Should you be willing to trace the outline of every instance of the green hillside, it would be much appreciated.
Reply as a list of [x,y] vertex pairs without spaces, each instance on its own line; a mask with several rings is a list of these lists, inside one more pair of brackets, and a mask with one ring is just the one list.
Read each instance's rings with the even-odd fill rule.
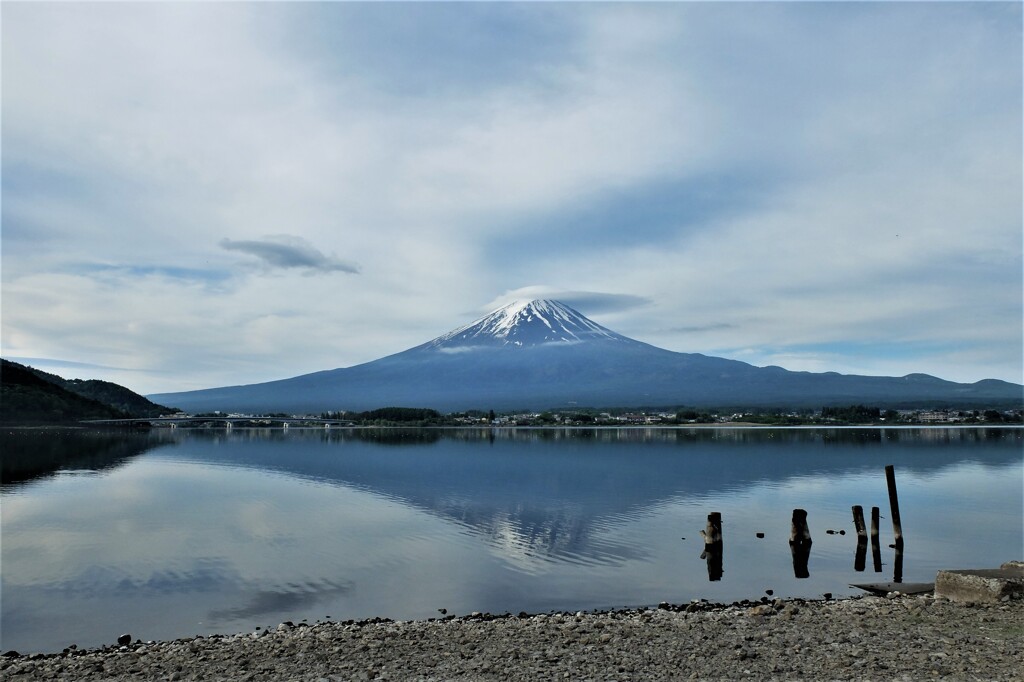
[[62,377],[33,368],[26,367],[41,378],[80,396],[111,406],[134,417],[154,417],[176,411],[172,408],[153,403],[144,397],[123,386],[110,382],[98,380],[64,379]]
[[103,419],[156,416],[173,410],[153,403],[126,388],[109,382],[92,380],[69,380],[0,358],[0,424],[65,424],[87,419]]

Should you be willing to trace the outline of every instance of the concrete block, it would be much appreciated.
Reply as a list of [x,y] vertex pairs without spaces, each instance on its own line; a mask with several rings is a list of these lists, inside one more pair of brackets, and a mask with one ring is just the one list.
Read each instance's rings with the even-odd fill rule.
[[1014,561],[1005,563],[998,569],[944,570],[937,573],[935,584],[935,597],[960,602],[978,602],[997,603],[1005,600],[1024,599],[1024,562]]

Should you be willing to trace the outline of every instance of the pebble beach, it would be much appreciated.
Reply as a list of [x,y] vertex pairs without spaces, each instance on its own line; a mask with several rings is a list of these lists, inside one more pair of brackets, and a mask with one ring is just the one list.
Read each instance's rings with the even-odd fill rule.
[[607,612],[446,616],[432,620],[399,622],[377,619],[355,622],[286,623],[249,633],[154,642],[130,641],[127,632],[118,644],[96,649],[69,648],[54,654],[5,653],[0,660],[0,679],[7,680],[421,680],[738,680],[1024,680],[1024,599],[991,604],[955,603],[930,596],[890,595],[830,600],[775,600],[747,601],[726,605],[703,602]]

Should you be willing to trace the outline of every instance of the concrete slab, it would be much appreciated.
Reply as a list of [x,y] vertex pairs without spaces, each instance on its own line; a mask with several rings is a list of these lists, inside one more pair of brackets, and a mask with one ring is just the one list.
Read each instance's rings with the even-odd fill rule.
[[1005,563],[998,569],[943,570],[937,573],[935,584],[935,597],[960,602],[985,602],[992,603],[1017,599],[1024,599],[1024,562],[1014,561]]
[[931,593],[934,589],[934,583],[907,583],[886,582],[882,583],[852,584],[849,586],[861,589],[876,595],[884,596],[892,592],[899,592],[905,595],[914,595]]

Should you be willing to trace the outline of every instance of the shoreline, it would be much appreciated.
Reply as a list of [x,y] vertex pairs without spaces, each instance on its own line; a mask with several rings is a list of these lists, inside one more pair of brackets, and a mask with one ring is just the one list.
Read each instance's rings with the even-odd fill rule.
[[705,602],[594,612],[500,615],[478,613],[408,622],[377,618],[360,621],[283,623],[275,629],[230,635],[212,635],[157,642],[139,642],[88,649],[67,648],[62,653],[0,656],[0,678],[14,680],[57,678],[79,679],[249,680],[272,679],[329,680],[559,679],[630,680],[667,679],[937,679],[1024,680],[1024,599],[991,604],[957,603],[929,595],[909,596],[894,593],[884,597],[864,595],[831,600],[781,599],[744,600],[727,605]]
[[[737,429],[778,430],[851,430],[964,429],[1024,429],[1024,423],[981,424],[977,423],[865,424],[768,424],[753,422],[727,422],[729,423],[589,425],[500,425],[485,424],[473,425],[432,425],[422,426],[414,424],[334,426],[330,430],[384,430],[388,429],[405,430],[577,430],[648,430]],[[170,429],[166,426],[151,426],[141,427],[129,425],[101,424],[87,424],[0,424],[0,433],[5,429],[22,431],[69,430],[122,431],[135,432]],[[280,426],[261,425],[257,426],[233,426],[231,430],[285,430]],[[325,431],[323,426],[290,426],[288,430]],[[186,431],[226,430],[221,427],[187,427],[176,427]]]

